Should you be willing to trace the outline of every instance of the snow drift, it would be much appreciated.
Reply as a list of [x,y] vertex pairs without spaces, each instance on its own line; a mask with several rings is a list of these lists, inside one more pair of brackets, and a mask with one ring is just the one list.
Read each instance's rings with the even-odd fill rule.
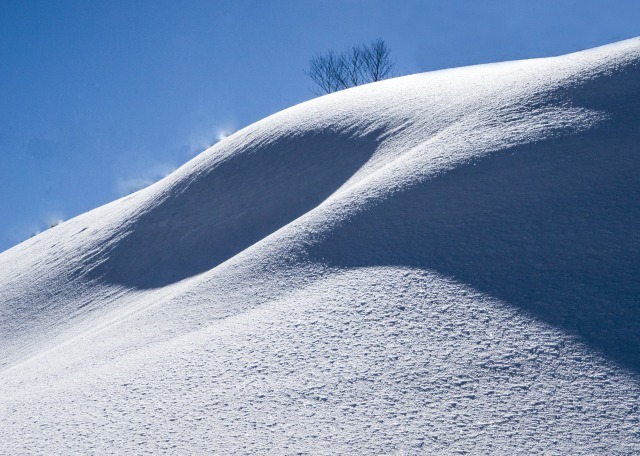
[[153,186],[64,223],[0,255],[0,415],[0,448],[7,453],[366,453],[640,453],[640,179],[640,38],[561,57],[476,66],[409,76],[354,88],[298,105],[236,132]]

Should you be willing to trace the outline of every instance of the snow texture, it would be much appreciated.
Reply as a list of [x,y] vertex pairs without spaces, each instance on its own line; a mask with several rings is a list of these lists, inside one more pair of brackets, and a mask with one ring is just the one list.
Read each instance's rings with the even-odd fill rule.
[[0,454],[639,454],[640,446],[640,38],[560,57],[475,66],[408,76],[349,89],[289,108],[229,136],[156,184],[66,222],[0,254]]

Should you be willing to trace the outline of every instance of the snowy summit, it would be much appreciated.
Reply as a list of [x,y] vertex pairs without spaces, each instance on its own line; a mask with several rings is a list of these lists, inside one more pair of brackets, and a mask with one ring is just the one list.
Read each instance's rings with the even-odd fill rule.
[[0,254],[0,454],[638,454],[640,448],[640,38],[560,57],[491,64],[406,76],[334,93],[277,113],[226,138],[156,184],[66,222]]

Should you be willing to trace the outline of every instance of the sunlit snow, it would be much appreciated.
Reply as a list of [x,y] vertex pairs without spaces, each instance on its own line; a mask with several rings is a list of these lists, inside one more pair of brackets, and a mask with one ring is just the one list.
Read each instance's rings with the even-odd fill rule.
[[561,57],[483,65],[407,76],[345,90],[287,109],[226,137],[169,176],[140,191],[51,228],[0,255],[0,453],[11,454],[635,454],[640,447],[640,38]]

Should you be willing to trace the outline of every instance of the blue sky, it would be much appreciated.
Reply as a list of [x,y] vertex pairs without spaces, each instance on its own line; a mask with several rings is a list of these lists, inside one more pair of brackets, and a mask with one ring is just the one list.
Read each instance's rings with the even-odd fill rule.
[[618,1],[534,1],[328,1],[141,1],[40,1],[0,0],[0,252],[58,220],[69,218],[110,201],[166,175],[226,134],[275,112],[313,97],[310,81],[303,72],[311,55],[331,48],[339,50],[380,37],[387,42],[402,74],[487,62],[563,54],[640,35],[640,1]]

